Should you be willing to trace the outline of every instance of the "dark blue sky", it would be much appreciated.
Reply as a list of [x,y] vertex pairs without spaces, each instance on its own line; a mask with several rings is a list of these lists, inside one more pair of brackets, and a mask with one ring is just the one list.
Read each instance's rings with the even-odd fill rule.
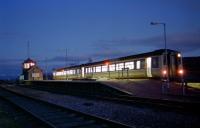
[[27,58],[27,42],[30,41],[31,50],[31,58],[37,61],[40,66],[44,69],[44,58],[48,59],[47,63],[49,71],[56,67],[61,67],[65,65],[64,59],[66,47],[68,50],[68,63],[70,64],[87,62],[89,57],[96,60],[111,58],[145,52],[161,48],[164,46],[163,39],[163,26],[150,26],[150,21],[156,21],[165,22],[167,25],[167,40],[168,48],[178,50],[182,52],[184,56],[200,56],[200,0],[114,0],[0,0],[0,78],[10,76],[15,76],[20,74],[22,61]]

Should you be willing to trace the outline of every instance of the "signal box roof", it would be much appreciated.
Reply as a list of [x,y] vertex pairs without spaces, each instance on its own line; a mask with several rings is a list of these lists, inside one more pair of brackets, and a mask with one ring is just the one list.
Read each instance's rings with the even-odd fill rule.
[[29,58],[27,59],[23,62],[23,64],[26,63],[36,63],[36,62]]

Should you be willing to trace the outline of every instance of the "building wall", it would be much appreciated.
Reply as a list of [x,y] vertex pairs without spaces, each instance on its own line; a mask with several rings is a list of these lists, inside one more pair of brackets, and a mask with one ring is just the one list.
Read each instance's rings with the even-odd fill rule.
[[43,80],[43,74],[42,70],[37,67],[35,67],[31,68],[28,72],[28,80]]

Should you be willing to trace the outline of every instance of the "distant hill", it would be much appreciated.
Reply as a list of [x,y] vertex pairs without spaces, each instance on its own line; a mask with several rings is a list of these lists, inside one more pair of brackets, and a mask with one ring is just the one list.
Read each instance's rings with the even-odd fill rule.
[[184,65],[186,79],[190,81],[200,81],[200,57],[183,57],[183,67]]
[[183,65],[185,69],[190,70],[200,70],[200,57],[184,57],[183,60]]

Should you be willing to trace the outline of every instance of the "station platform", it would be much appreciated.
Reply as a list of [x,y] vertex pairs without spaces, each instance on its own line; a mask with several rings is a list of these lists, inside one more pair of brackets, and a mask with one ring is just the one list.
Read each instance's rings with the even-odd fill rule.
[[170,82],[169,86],[167,88],[165,85],[165,92],[163,92],[162,87],[163,84],[161,80],[147,79],[121,79],[119,80],[114,79],[110,80],[106,80],[88,81],[68,81],[70,80],[64,81],[57,81],[53,80],[43,81],[25,81],[24,86],[30,88],[39,90],[48,91],[54,93],[64,94],[71,95],[79,95],[84,96],[88,95],[101,96],[111,96],[113,97],[122,95],[131,95],[135,97],[153,99],[166,100],[184,102],[196,102],[200,103],[200,89],[189,86],[188,85],[185,89],[185,93],[183,95],[183,89],[181,84],[180,83]]
[[162,87],[162,82],[161,80],[143,79],[130,79],[128,80],[117,80],[101,81],[102,83],[111,87],[127,93],[133,96],[138,97],[155,99],[170,100],[174,101],[191,102],[200,102],[200,89],[197,89],[189,87],[185,88],[185,94],[183,94],[183,89],[180,83],[170,82],[169,87],[169,88],[165,87],[165,91],[163,94]]

